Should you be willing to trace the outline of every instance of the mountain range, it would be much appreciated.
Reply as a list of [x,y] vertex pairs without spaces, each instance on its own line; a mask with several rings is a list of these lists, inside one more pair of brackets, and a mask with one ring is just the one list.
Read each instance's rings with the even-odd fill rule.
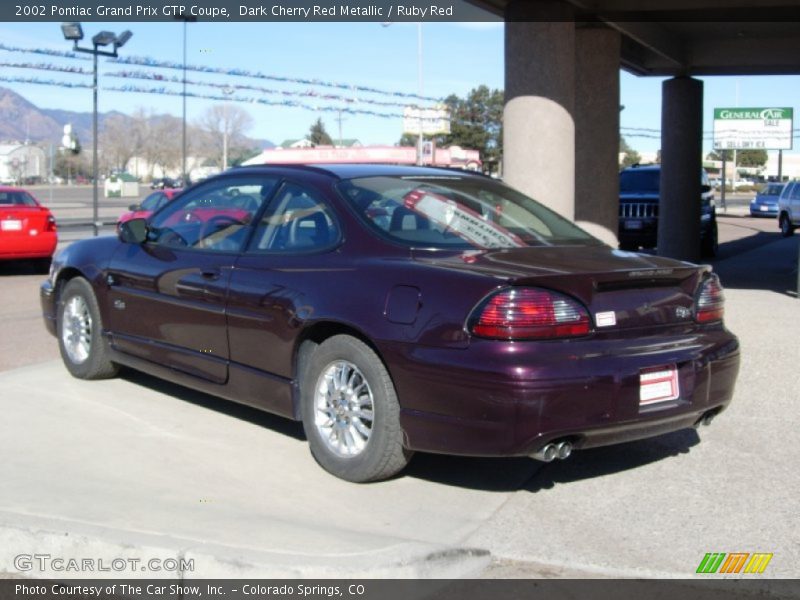
[[[85,147],[92,142],[92,112],[79,112],[56,109],[41,109],[11,89],[0,86],[0,143],[11,142],[52,143],[60,146],[65,124],[71,124],[74,132]],[[124,113],[116,111],[98,113],[98,126],[102,130],[104,121],[113,116],[127,117]],[[252,139],[253,144],[262,150],[276,146],[269,140],[261,139]],[[153,119],[160,119],[164,115],[156,115]]]

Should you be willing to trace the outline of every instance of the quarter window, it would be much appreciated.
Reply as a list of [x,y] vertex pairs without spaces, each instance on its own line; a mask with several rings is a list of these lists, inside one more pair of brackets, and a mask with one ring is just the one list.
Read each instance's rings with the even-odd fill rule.
[[319,250],[333,246],[339,240],[339,230],[324,202],[314,193],[296,184],[286,184],[278,193],[259,222],[249,248],[250,252],[260,253],[269,252],[305,252]]

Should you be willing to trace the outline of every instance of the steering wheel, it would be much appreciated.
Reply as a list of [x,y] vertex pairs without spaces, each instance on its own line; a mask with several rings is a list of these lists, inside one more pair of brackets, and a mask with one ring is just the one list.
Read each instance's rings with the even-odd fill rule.
[[202,228],[199,238],[201,242],[218,231],[222,231],[228,227],[235,225],[244,225],[243,222],[230,215],[226,215],[216,215],[207,220]]
[[158,243],[170,246],[189,246],[188,241],[179,233],[175,230],[170,228],[164,227],[159,230]]

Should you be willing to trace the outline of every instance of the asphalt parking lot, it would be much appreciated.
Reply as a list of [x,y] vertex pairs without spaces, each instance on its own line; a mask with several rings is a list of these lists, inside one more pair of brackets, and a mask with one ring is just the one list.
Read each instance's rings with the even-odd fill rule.
[[576,453],[570,460],[545,465],[526,459],[475,459],[418,455],[403,475],[388,482],[358,486],[332,478],[313,463],[298,425],[131,372],[108,382],[82,382],[69,377],[58,361],[56,341],[45,332],[39,313],[37,290],[42,277],[19,265],[0,265],[0,384],[3,419],[0,428],[0,548],[0,571],[10,571],[15,552],[196,558],[194,576],[464,576],[691,577],[706,552],[774,552],[765,578],[796,578],[800,561],[798,507],[800,447],[793,443],[798,428],[797,401],[800,384],[800,304],[795,291],[798,237],[781,239],[772,220],[720,216],[721,254],[714,264],[727,289],[727,325],[740,337],[743,350],[742,369],[732,407],[708,428],[679,432],[653,440]]

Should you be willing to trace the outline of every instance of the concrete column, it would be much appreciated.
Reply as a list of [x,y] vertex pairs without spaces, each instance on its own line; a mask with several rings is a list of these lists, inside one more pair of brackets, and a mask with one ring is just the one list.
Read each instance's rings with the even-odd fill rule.
[[560,2],[544,0],[534,3],[512,0],[506,11],[505,60],[504,159],[503,178],[508,183],[569,219],[574,219],[575,131],[573,116],[575,92],[575,28],[570,7]]
[[593,234],[614,247],[618,245],[617,239],[619,206],[619,163],[618,159],[620,90],[619,79],[621,35],[613,29],[592,27],[576,29],[575,108],[576,153],[575,174],[575,220]]
[[700,218],[701,196],[703,85],[701,81],[687,77],[678,77],[665,81],[662,85],[662,125],[660,202],[658,230],[658,255],[696,262],[700,260]]

